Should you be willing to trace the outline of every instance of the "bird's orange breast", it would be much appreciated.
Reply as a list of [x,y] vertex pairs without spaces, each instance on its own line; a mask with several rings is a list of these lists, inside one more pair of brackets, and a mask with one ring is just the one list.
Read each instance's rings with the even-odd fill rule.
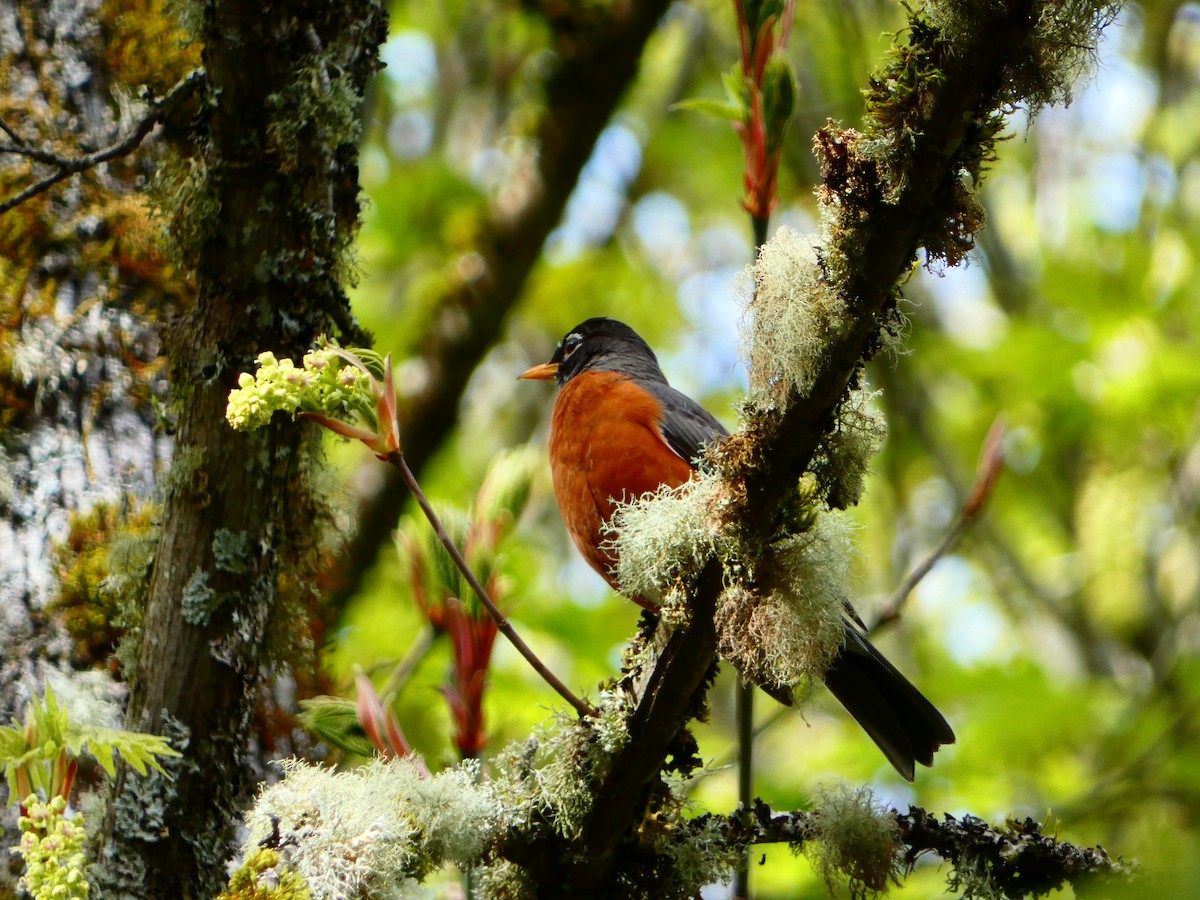
[[615,559],[601,546],[606,539],[602,531],[617,503],[634,499],[663,485],[678,486],[691,478],[692,466],[671,449],[660,428],[664,409],[655,397],[623,374],[608,372],[586,372],[572,378],[559,392],[553,412],[550,440],[550,459],[556,499],[569,533],[587,562],[619,591],[611,572]]

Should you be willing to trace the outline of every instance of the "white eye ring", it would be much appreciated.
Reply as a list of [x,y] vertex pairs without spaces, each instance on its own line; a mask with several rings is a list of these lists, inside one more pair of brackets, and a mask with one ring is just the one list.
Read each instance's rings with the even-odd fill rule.
[[563,346],[563,358],[565,359],[571,355],[582,344],[583,340],[582,336],[577,333],[573,333],[564,339]]

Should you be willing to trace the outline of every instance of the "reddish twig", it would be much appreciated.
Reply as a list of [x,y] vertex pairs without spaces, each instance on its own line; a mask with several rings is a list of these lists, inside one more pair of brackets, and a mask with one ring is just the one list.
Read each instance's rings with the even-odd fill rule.
[[433,528],[436,535],[480,601],[496,623],[498,629],[522,656],[547,683],[582,716],[597,716],[596,711],[572,692],[540,659],[519,635],[496,605],[469,566],[445,529],[406,462],[402,450],[393,450],[383,458],[397,468],[402,478]]

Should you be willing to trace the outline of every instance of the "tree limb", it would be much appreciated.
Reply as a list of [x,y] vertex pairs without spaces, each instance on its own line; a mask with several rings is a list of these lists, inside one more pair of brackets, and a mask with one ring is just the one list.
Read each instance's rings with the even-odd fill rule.
[[[895,302],[897,285],[908,272],[919,247],[962,247],[974,222],[963,215],[960,179],[970,159],[974,176],[999,128],[997,113],[1015,102],[1010,74],[1037,57],[1032,45],[1042,6],[1029,0],[1007,5],[993,17],[949,38],[917,18],[911,30],[923,59],[901,53],[890,69],[873,83],[878,92],[896,94],[876,111],[878,132],[867,137],[828,126],[816,135],[824,182],[820,193],[837,218],[821,254],[827,277],[851,311],[851,320],[839,333],[830,335],[806,395],[794,391],[783,407],[752,409],[742,430],[730,437],[715,453],[734,501],[729,520],[748,533],[769,538],[780,508],[807,467],[863,361],[872,355]],[[612,890],[622,847],[630,846],[650,790],[698,692],[717,649],[712,614],[724,581],[719,561],[706,565],[689,600],[690,622],[657,639],[663,646],[628,722],[629,737],[594,790],[595,801],[589,816],[559,859],[561,889],[579,897],[603,895]],[[904,156],[902,178],[882,171],[883,161],[870,155],[870,140],[890,142]],[[912,83],[915,64],[926,77],[906,96],[892,86]]]
[[11,144],[0,144],[0,152],[21,156],[55,167],[55,171],[19,192],[0,202],[0,214],[5,213],[31,198],[44,192],[74,174],[85,171],[110,160],[127,155],[135,150],[156,125],[168,118],[193,95],[204,79],[203,69],[197,69],[185,76],[160,99],[151,99],[149,110],[129,133],[112,144],[100,150],[80,156],[67,156],[28,144],[8,124],[0,123],[0,128],[15,142]]
[[[972,878],[987,882],[996,896],[1017,897],[1042,895],[1068,885],[1127,880],[1137,873],[1138,864],[1111,857],[1102,847],[1084,848],[1045,835],[1040,824],[1028,818],[996,828],[973,816],[955,817],[947,813],[940,820],[920,807],[911,806],[906,814],[892,810],[903,849],[903,865],[910,871],[922,855],[933,854],[954,865],[950,889],[967,887]],[[776,813],[760,800],[749,809],[724,816],[704,815],[688,822],[687,828],[698,835],[715,824],[730,842],[755,844],[788,843],[794,850],[819,839],[815,811]]]

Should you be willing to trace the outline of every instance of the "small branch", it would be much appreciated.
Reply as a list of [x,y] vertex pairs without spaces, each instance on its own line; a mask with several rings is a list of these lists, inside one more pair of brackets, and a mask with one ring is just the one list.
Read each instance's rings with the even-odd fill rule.
[[977,478],[957,520],[934,549],[910,573],[879,612],[869,630],[874,631],[897,620],[907,599],[919,583],[958,540],[965,531],[978,520],[993,492],[1003,465],[1002,446],[1005,430],[1002,418],[998,417],[994,422],[984,442]]
[[[1084,848],[1056,840],[1042,833],[1042,826],[1031,819],[1012,821],[1004,828],[994,828],[970,814],[958,819],[946,813],[939,819],[919,807],[910,807],[908,813],[893,812],[903,847],[903,864],[910,869],[921,855],[930,852],[956,867],[951,877],[951,888],[968,886],[973,879],[986,882],[1004,896],[1034,896],[1051,892],[1069,883],[1075,885],[1090,881],[1127,881],[1137,873],[1138,863],[1127,863],[1120,857],[1113,859],[1102,847]],[[714,818],[729,840],[748,844],[787,843],[795,847],[819,838],[813,826],[814,811],[775,813],[760,800],[752,808],[723,816],[704,815],[687,823],[698,833],[711,826]]]
[[57,168],[54,172],[0,203],[0,214],[7,212],[29,199],[45,191],[74,174],[85,171],[112,159],[127,155],[137,148],[154,127],[170,115],[191,96],[204,78],[203,70],[197,69],[185,76],[159,100],[151,100],[149,110],[132,131],[116,142],[100,150],[81,156],[65,156],[40,148],[32,147],[7,125],[0,123],[0,127],[13,140],[14,144],[0,144],[0,152],[23,156]]
[[14,142],[21,147],[27,147],[28,144],[21,135],[10,126],[0,117],[0,131],[3,131]]
[[572,692],[554,673],[550,671],[518,634],[490,597],[475,575],[446,531],[409,467],[401,451],[395,450],[386,455],[386,460],[397,468],[407,486],[433,528],[439,540],[450,555],[453,561],[481,602],[496,623],[498,629],[544,680],[582,716],[596,716],[597,712]]

